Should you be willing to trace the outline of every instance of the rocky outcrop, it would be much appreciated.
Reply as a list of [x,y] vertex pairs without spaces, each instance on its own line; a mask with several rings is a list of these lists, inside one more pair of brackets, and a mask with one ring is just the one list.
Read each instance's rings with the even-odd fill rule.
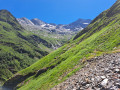
[[115,53],[117,54],[109,54],[101,56],[88,60],[87,59],[88,64],[83,68],[79,71],[74,74],[76,75],[74,75],[67,80],[53,88],[50,90],[120,90],[120,53]]

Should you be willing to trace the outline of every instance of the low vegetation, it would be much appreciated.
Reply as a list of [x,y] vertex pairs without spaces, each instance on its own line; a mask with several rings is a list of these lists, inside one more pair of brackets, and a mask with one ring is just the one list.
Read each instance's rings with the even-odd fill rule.
[[[29,66],[35,62],[39,59],[46,55],[51,51],[52,51],[52,47],[51,43],[48,42],[44,39],[32,33],[30,33],[24,30],[14,17],[7,11],[5,10],[1,10],[0,13],[0,82],[4,82],[5,81],[9,78],[14,74],[19,71]],[[44,47],[44,50],[41,48]]]
[[[30,90],[28,89],[35,90],[39,90],[37,89],[43,90],[47,90],[51,88],[59,83],[63,81],[70,76],[83,67],[86,63],[85,64],[86,59],[88,59],[101,55],[105,53],[109,53],[113,51],[118,51],[116,50],[120,48],[120,19],[119,21],[120,15],[120,14],[115,10],[120,8],[117,8],[120,4],[119,0],[111,7],[111,8],[105,11],[95,18],[89,26],[79,33],[71,40],[66,44],[60,48],[46,56],[41,59],[29,67],[19,72],[14,76],[12,77],[16,77],[18,75],[22,75],[23,77],[32,73],[34,73],[35,74],[31,75],[26,79],[17,85],[18,90]],[[113,12],[114,11],[113,15],[109,15],[109,12]],[[9,79],[12,80],[12,79],[13,78]],[[6,81],[5,85],[7,83]]]

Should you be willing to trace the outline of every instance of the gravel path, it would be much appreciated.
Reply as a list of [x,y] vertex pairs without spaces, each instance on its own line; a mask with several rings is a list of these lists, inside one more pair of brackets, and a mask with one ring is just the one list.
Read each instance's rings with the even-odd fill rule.
[[116,53],[114,54],[109,54],[101,56],[88,60],[88,64],[83,68],[79,71],[75,73],[76,74],[72,76],[68,79],[62,83],[58,85],[51,89],[52,90],[120,90],[120,53]]

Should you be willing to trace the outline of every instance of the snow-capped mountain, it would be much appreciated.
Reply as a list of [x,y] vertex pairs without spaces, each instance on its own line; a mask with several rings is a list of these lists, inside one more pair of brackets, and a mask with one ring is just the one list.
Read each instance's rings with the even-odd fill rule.
[[17,19],[20,24],[26,29],[33,30],[37,30],[35,29],[39,30],[37,29],[43,30],[47,30],[47,32],[56,32],[60,34],[61,34],[65,33],[63,34],[70,33],[73,34],[71,33],[76,33],[86,27],[91,21],[90,19],[79,19],[76,21],[72,23],[66,25],[62,24],[57,25],[52,23],[47,23],[43,21],[42,21],[39,19],[35,18],[31,20],[28,19],[24,17],[25,18],[19,18]]
[[69,29],[73,31],[77,31],[81,30],[90,24],[91,20],[89,19],[78,19],[78,20],[74,22],[64,26],[64,28]]

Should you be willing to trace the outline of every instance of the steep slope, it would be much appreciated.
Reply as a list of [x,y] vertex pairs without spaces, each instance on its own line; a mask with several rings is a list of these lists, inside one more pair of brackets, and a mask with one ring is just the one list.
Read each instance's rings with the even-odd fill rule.
[[86,34],[83,38],[83,39],[87,38],[97,32],[101,30],[105,27],[109,25],[110,23],[110,25],[114,25],[118,20],[119,22],[119,14],[120,12],[119,5],[120,7],[119,2],[120,4],[119,0],[117,0],[117,2],[109,9],[103,12],[98,16],[91,22],[91,25],[90,25],[83,30],[79,33],[76,35],[74,39],[75,39],[84,34]]
[[39,25],[37,26],[42,25],[46,23],[42,21],[36,18],[31,20],[34,24],[35,25]]
[[[18,22],[12,14],[6,10],[0,10],[0,83],[1,81],[5,81],[9,78],[14,74],[20,70],[25,68],[29,66],[35,62],[42,57],[48,54],[48,48],[52,48],[52,45],[45,40],[38,36],[34,34],[28,32],[23,29],[23,28]],[[40,48],[45,47],[42,49]]]
[[[43,90],[47,90],[60,83],[70,76],[83,67],[86,63],[85,61],[90,59],[91,58],[101,55],[105,53],[109,53],[115,50],[120,48],[120,12],[118,12],[119,10],[120,4],[120,0],[116,0],[118,1],[109,9],[100,14],[100,15],[93,20],[91,24],[75,36],[74,40],[71,40],[66,44],[60,48],[41,59],[37,62],[29,67],[19,72],[5,83],[4,86],[12,88],[17,87],[18,89],[19,90],[30,90],[28,89],[34,90],[38,90],[36,89]],[[17,82],[15,81],[20,80],[22,81]]]
[[85,67],[75,73],[76,74],[72,76],[67,80],[53,88],[50,90],[119,90],[120,88],[120,67],[119,69],[120,65],[120,53],[115,53],[111,54],[108,54],[96,57],[97,58],[93,58],[87,61],[88,62]]
[[23,18],[17,19],[19,23],[26,25],[34,25],[34,23],[28,19],[24,17]]

